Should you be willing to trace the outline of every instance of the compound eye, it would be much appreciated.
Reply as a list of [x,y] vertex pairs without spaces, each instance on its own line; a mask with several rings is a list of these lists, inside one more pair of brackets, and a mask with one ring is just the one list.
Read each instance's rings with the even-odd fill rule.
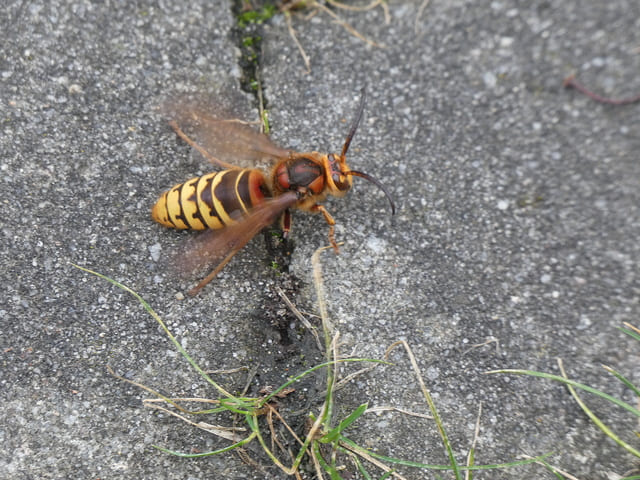
[[350,182],[348,181],[348,177],[338,172],[333,172],[331,177],[333,182],[337,188],[341,191],[345,191],[350,189]]
[[282,164],[277,167],[274,177],[276,184],[283,190],[290,190],[290,178],[288,170],[286,164]]
[[329,160],[331,171],[331,180],[340,191],[345,191],[349,189],[350,185],[347,176],[343,175],[340,169],[340,164],[336,155],[330,154],[329,156]]

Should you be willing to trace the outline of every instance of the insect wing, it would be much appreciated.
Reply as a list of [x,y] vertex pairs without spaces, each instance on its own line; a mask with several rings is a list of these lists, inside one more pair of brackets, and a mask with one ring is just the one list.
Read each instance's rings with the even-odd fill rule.
[[220,160],[224,163],[246,167],[262,162],[274,162],[289,157],[290,151],[277,146],[265,135],[252,128],[248,123],[237,119],[226,119],[209,114],[192,104],[166,107],[167,112],[180,128],[188,128],[194,132],[195,141],[213,157]]
[[256,234],[269,225],[286,209],[293,206],[297,201],[297,194],[291,191],[274,198],[269,198],[236,223],[221,230],[208,230],[197,236],[187,246],[188,253],[175,259],[177,266],[183,273],[189,273],[196,269],[209,265],[217,264],[215,269],[194,289],[190,293],[195,294],[223,268],[239,250],[243,248]]

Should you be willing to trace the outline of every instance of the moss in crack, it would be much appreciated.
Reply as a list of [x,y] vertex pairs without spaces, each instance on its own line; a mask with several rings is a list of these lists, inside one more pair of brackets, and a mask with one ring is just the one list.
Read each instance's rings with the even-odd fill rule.
[[[240,64],[243,74],[241,80],[241,87],[247,92],[257,95],[261,81],[260,69],[262,49],[263,23],[271,18],[278,12],[278,8],[272,1],[264,0],[236,0],[232,5],[233,14],[236,19],[236,25],[232,35],[241,52]],[[265,103],[263,98],[262,103]]]
[[250,24],[260,24],[269,19],[277,13],[278,9],[272,2],[264,2],[264,4],[254,9],[252,7],[250,2],[242,1],[239,4],[244,5],[243,11],[237,16],[238,25],[241,29]]
[[270,228],[263,230],[269,264],[277,276],[289,273],[289,268],[291,256],[294,248],[294,241],[284,237],[281,229],[274,226]]
[[[266,108],[267,100],[262,89],[261,75],[262,47],[264,23],[278,13],[279,0],[234,0],[232,8],[237,22],[232,34],[241,53],[240,64],[243,74],[241,78],[241,86],[243,90],[255,96],[260,112],[264,132],[269,134],[269,124]],[[291,252],[293,251],[293,243],[282,238],[282,232],[274,228],[265,231],[265,240],[271,265],[277,276],[288,273]]]
[[[242,71],[241,86],[243,90],[255,96],[260,112],[265,134],[270,130],[265,108],[267,101],[262,90],[261,74],[262,46],[264,35],[264,23],[278,13],[277,0],[235,0],[233,4],[233,13],[236,19],[236,25],[232,33],[235,42],[241,53],[239,64]],[[271,340],[283,347],[283,361],[305,349],[307,340],[305,335],[298,336],[290,327],[296,322],[296,317],[285,304],[273,286],[264,296],[259,308],[253,313],[254,321],[262,325],[266,336],[274,335]],[[267,261],[273,272],[279,289],[294,302],[302,285],[301,280],[288,272],[294,246],[293,242],[283,237],[282,230],[275,226],[264,230],[264,235],[267,252]]]
[[[294,303],[304,282],[289,272],[292,251],[294,246],[292,241],[284,237],[281,230],[274,226],[263,231],[267,252],[267,260],[276,279],[275,282],[277,286],[271,286],[265,294],[259,309],[256,310],[254,320],[265,326],[265,332],[277,333],[273,341],[288,349],[290,353],[304,351],[303,345],[308,341],[305,335],[298,335],[291,328],[292,324],[298,325],[299,323],[295,315],[286,305],[280,294],[286,295]],[[277,293],[278,288],[281,293]]]

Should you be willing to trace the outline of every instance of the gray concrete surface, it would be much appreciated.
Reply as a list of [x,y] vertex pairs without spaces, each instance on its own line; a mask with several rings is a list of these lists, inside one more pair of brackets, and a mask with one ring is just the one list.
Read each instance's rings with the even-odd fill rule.
[[[556,357],[562,357],[571,376],[632,402],[632,396],[599,367],[606,363],[640,382],[638,346],[615,330],[624,321],[638,324],[640,285],[638,270],[640,226],[640,105],[605,107],[561,86],[570,72],[603,93],[624,97],[639,91],[640,12],[638,2],[506,2],[432,1],[418,18],[420,2],[390,1],[388,25],[380,8],[365,12],[338,12],[357,30],[387,48],[369,47],[321,12],[311,18],[297,12],[291,21],[312,64],[309,74],[280,14],[265,24],[263,32],[262,80],[276,142],[300,150],[339,151],[363,85],[369,90],[365,116],[350,151],[349,164],[386,182],[399,205],[398,215],[391,219],[384,196],[360,178],[347,198],[326,202],[337,221],[342,255],[323,255],[328,308],[343,340],[342,352],[379,357],[394,340],[405,339],[412,345],[460,459],[470,445],[479,404],[483,411],[475,461],[481,464],[508,462],[524,454],[556,453],[549,461],[582,479],[612,479],[638,464],[594,427],[561,386],[528,378],[481,375],[492,368],[524,368],[557,372]],[[152,443],[182,451],[219,449],[225,443],[141,406],[145,393],[108,375],[107,363],[121,374],[176,396],[215,395],[175,352],[156,325],[130,296],[68,265],[72,262],[106,273],[134,288],[154,306],[198,362],[208,369],[257,368],[250,393],[321,361],[313,344],[278,299],[274,288],[284,286],[300,309],[316,311],[309,257],[327,238],[322,217],[296,214],[290,275],[275,275],[259,235],[197,299],[179,299],[190,283],[177,277],[162,261],[191,235],[168,231],[150,221],[149,210],[160,191],[211,168],[180,142],[154,108],[172,92],[205,92],[220,100],[234,98],[240,112],[255,119],[255,99],[238,91],[242,71],[229,2],[7,2],[0,15],[2,41],[0,71],[0,192],[3,208],[0,268],[3,291],[0,312],[2,365],[0,371],[0,477],[20,479],[103,478],[284,478],[253,449],[249,453],[266,467],[257,470],[234,455],[188,461],[155,451]],[[386,413],[365,415],[350,431],[351,438],[382,453],[433,464],[447,461],[432,422]],[[397,354],[396,365],[378,369],[338,393],[338,416],[364,402],[426,412],[405,356]],[[596,412],[632,443],[635,419],[592,399]],[[477,474],[475,479],[554,478],[538,465]],[[320,386],[309,379],[281,409],[284,414],[303,403],[313,412]],[[216,377],[231,389],[241,389],[247,377],[243,373]],[[433,478],[433,474],[402,469],[408,478]],[[475,349],[490,338],[499,342]]]

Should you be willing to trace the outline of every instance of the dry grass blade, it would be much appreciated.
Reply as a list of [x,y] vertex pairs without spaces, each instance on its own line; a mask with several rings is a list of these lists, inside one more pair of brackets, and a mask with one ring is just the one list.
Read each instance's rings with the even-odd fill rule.
[[391,351],[398,346],[403,346],[409,357],[410,362],[414,371],[425,399],[430,399],[430,395],[424,383],[422,374],[414,355],[410,347],[406,341],[402,340],[395,342],[387,348],[384,358],[388,361]]
[[631,324],[627,322],[623,322],[623,325],[639,334],[640,334],[640,329]]
[[462,355],[465,355],[474,349],[478,348],[494,343],[496,344],[496,354],[499,355],[500,353],[500,349],[499,340],[493,336],[489,337],[488,337],[486,341],[478,344],[474,344],[469,347],[469,348],[462,352]]
[[414,27],[414,33],[419,33],[419,24],[420,20],[430,1],[431,0],[423,0],[423,1],[419,7],[416,15]]
[[303,445],[303,441],[299,438],[295,432],[285,420],[277,410],[273,409],[274,416],[275,415],[276,415],[283,425],[296,441],[299,445]]
[[[335,22],[352,35],[364,42],[378,48],[386,48],[384,44],[378,43],[369,39],[363,35],[324,4],[318,1],[313,0],[309,1],[294,0],[281,2],[279,10],[284,13],[289,34],[297,47],[303,59],[307,74],[311,73],[310,59],[298,39],[296,30],[293,27],[291,21],[291,12],[300,8],[307,8],[311,11],[305,18],[307,21],[321,11],[332,17]],[[354,6],[339,2],[336,0],[326,0],[326,3],[334,7],[344,10],[360,12],[370,10],[378,6],[383,9],[385,20],[385,24],[389,24],[391,19],[388,6],[385,0],[373,0],[370,4],[361,6]]]
[[396,407],[388,406],[380,406],[376,407],[367,408],[366,413],[374,413],[391,411],[395,411],[404,415],[427,419],[433,419],[432,415],[428,415],[423,413],[414,412]]
[[276,432],[273,422],[273,413],[275,409],[270,405],[266,405],[267,410],[266,417],[266,421],[270,432],[271,442],[271,451],[275,453],[276,446],[283,452],[288,452],[280,441]]
[[241,366],[236,368],[228,369],[222,369],[206,370],[205,373],[210,374],[216,374],[220,375],[237,373],[245,371],[249,371],[249,367],[247,366]]
[[[164,398],[158,398],[146,399],[142,402],[155,403],[169,403],[173,405],[173,402],[193,402],[198,403],[211,404],[219,406],[220,402],[216,399],[211,399],[199,397],[168,397],[169,402]],[[180,410],[189,413],[192,413],[184,409]]]
[[[557,475],[561,475],[563,477],[567,480],[581,480],[580,478],[576,477],[565,471],[557,467],[551,465],[545,461],[535,461],[534,463],[544,466],[546,468],[551,470],[551,472]],[[536,458],[526,454],[523,454],[522,457],[528,460]]]
[[[328,332],[330,336],[334,330],[332,324],[328,316],[328,313],[324,296],[324,291],[321,267],[320,258],[322,251],[332,248],[331,246],[317,248],[312,257],[312,264],[314,284],[315,288],[320,316],[323,322],[324,330]],[[344,242],[341,242],[336,245],[342,246]]]
[[390,20],[390,16],[387,4],[385,0],[374,0],[369,4],[360,6],[356,5],[351,5],[339,2],[336,0],[326,0],[328,4],[333,6],[344,10],[360,12],[370,10],[376,8],[377,6],[381,6],[385,14],[385,22],[388,24]]
[[386,465],[374,457],[370,456],[367,452],[360,449],[355,449],[349,445],[341,442],[341,447],[364,459],[368,462],[374,465],[386,473],[390,473],[394,477],[400,480],[408,480],[404,476],[394,471]]
[[156,404],[151,402],[155,399],[143,399],[143,405],[149,408],[161,411],[177,418],[188,424],[235,443],[241,441],[243,437],[238,436],[233,432],[245,432],[246,429],[239,427],[225,427],[213,425],[203,422],[194,422],[183,416],[161,405]]
[[255,376],[256,375],[259,368],[259,364],[255,364],[249,371],[247,375],[247,379],[246,379],[244,388],[242,389],[241,394],[243,396],[247,393]]
[[335,22],[339,24],[343,28],[357,38],[366,43],[372,46],[379,48],[386,48],[384,44],[381,44],[367,38],[361,34],[353,27],[345,21],[340,18],[336,13],[332,11],[324,5],[316,2],[314,2],[316,7],[320,9],[326,13],[333,18]]
[[[156,398],[148,401],[157,402],[163,402],[171,405],[178,410],[186,414],[191,414],[192,412],[181,406],[179,402],[184,400],[180,398],[170,398],[165,396],[153,389],[145,385],[121,376],[115,373],[111,366],[107,365],[107,369],[110,374],[119,380],[123,381],[139,388],[155,396]],[[211,400],[209,403],[219,404],[218,400]],[[206,399],[199,399],[200,403]],[[191,401],[190,399],[185,401]]]
[[[354,379],[359,376],[364,374],[376,368],[379,364],[376,363],[369,366],[356,371],[346,376],[338,381],[335,385],[334,390],[337,391],[343,388]],[[346,358],[345,356],[341,358]]]
[[412,350],[406,341],[402,340],[396,342],[389,346],[385,354],[385,359],[387,359],[393,349],[399,345],[403,346],[408,356],[416,377],[418,381],[425,400],[430,410],[434,417],[434,421],[442,440],[448,455],[451,467],[456,479],[461,477],[460,469],[456,462],[454,453],[446,431],[437,410],[434,402],[424,382],[423,377]]
[[280,287],[276,287],[276,291],[281,298],[300,322],[312,333],[316,341],[319,351],[323,351],[322,345],[316,328],[312,325],[300,311],[291,301]]
[[[480,426],[480,421],[482,410],[482,403],[480,403],[478,407],[478,413],[475,426],[473,440],[467,456],[467,467],[472,467],[473,463],[477,441],[479,436]],[[468,469],[465,473],[465,479],[470,480],[472,476],[472,471]]]
[[296,45],[303,59],[306,69],[306,73],[309,74],[311,73],[310,59],[299,41],[295,30],[292,25],[291,20],[291,16],[289,12],[285,12],[285,17],[288,29],[289,34],[292,39]]

